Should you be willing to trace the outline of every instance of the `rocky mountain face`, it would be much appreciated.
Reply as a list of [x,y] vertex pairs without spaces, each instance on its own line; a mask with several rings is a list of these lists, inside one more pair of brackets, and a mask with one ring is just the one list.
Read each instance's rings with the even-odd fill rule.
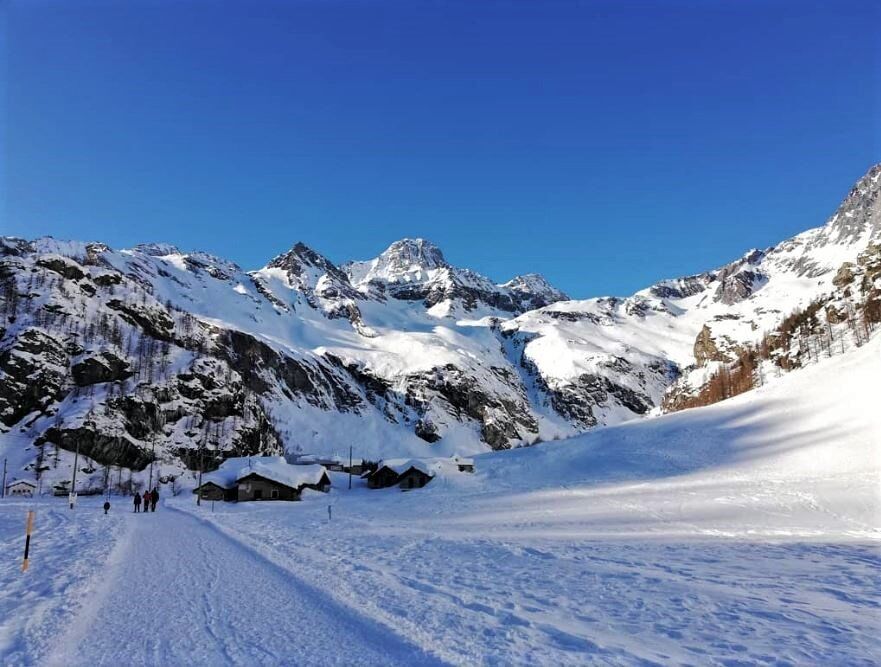
[[876,256],[881,237],[881,166],[875,166],[859,181],[827,224],[763,251],[753,250],[720,269],[658,283],[630,297],[572,301],[537,274],[524,274],[502,284],[447,262],[439,248],[422,239],[399,240],[374,259],[337,265],[300,243],[251,273],[224,259],[156,243],[118,251],[103,244],[5,238],[0,241],[0,445],[19,452],[22,470],[48,470],[75,448],[94,465],[140,470],[155,460],[184,471],[227,456],[288,451],[343,453],[353,444],[357,456],[465,454],[524,445],[656,412],[671,388],[684,394],[700,386],[702,370],[731,360],[795,310],[828,295],[823,313],[840,323],[852,316],[848,299],[871,301],[881,288]]

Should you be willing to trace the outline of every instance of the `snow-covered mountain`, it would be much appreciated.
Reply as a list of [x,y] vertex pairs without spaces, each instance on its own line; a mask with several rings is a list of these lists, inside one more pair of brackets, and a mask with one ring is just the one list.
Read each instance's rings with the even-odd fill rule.
[[[750,250],[740,258],[718,269],[655,284],[627,298],[602,298],[557,303],[519,316],[500,325],[521,352],[521,364],[532,371],[553,409],[585,426],[623,421],[656,407],[673,380],[685,372],[682,381],[700,386],[713,362],[733,361],[740,347],[758,343],[767,332],[771,332],[786,316],[819,300],[824,302],[823,324],[828,318],[835,324],[860,317],[858,303],[871,309],[881,298],[881,165],[876,165],[863,176],[824,226],[811,229],[766,250]],[[858,272],[864,279],[853,286],[845,277]]]
[[571,301],[540,276],[526,273],[500,285],[471,270],[450,265],[436,246],[422,239],[399,240],[374,259],[337,265],[301,243],[251,273],[224,259],[156,243],[118,251],[100,243],[4,238],[0,245],[0,441],[21,468],[50,468],[79,442],[82,453],[97,464],[142,469],[155,456],[187,466],[228,453],[299,451],[342,453],[351,443],[360,456],[468,453],[507,448],[568,435],[596,425],[618,423],[657,411],[671,385],[684,392],[698,388],[713,365],[731,360],[740,347],[757,342],[794,310],[823,298],[822,322],[844,327],[871,315],[881,293],[877,259],[881,254],[881,164],[861,178],[829,222],[764,251],[754,250],[716,270],[658,283],[630,297]]
[[373,260],[348,263],[343,267],[353,285],[367,296],[382,299],[387,295],[393,299],[422,301],[434,316],[473,313],[477,308],[485,312],[510,314],[522,312],[568,298],[563,292],[555,288],[543,277],[537,274],[518,276],[501,285],[495,284],[487,278],[471,270],[454,267],[447,263],[440,249],[425,239],[404,239],[395,243]]

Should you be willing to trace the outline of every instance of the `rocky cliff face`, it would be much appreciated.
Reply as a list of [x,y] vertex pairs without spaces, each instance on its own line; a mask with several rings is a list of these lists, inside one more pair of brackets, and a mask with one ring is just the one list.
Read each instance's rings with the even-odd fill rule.
[[764,251],[755,250],[718,269],[656,284],[630,297],[570,301],[538,274],[524,274],[502,284],[448,263],[439,248],[422,239],[401,239],[373,260],[337,265],[300,243],[256,271],[246,272],[233,263],[202,252],[185,253],[167,244],[148,244],[120,252],[99,243],[0,238],[0,440],[28,452],[30,468],[45,466],[44,450],[65,451],[76,447],[94,464],[139,469],[156,460],[191,468],[229,454],[287,451],[343,452],[352,444],[360,456],[468,453],[519,446],[645,415],[658,408],[670,386],[696,379],[695,370],[728,361],[799,306],[836,291],[825,310],[831,319],[848,320],[848,293],[880,302],[881,168],[876,167],[860,180],[828,223]]

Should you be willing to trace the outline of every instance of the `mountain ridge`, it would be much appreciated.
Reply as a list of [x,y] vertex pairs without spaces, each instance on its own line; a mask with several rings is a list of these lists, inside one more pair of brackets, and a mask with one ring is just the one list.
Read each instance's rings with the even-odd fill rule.
[[871,250],[881,241],[881,165],[875,165],[859,180],[824,226],[810,229],[765,250],[754,249],[717,269],[656,283],[630,296],[570,300],[538,274],[523,274],[499,285],[471,270],[450,265],[439,248],[425,239],[400,239],[373,260],[337,264],[300,242],[253,272],[206,252],[182,252],[171,244],[153,243],[118,251],[98,242],[3,238],[0,242],[0,429],[44,448],[69,449],[76,440],[87,443],[85,454],[97,463],[139,467],[152,458],[152,440],[160,441],[156,456],[183,469],[193,464],[194,452],[209,449],[216,460],[230,452],[329,451],[355,441],[366,456],[473,453],[568,436],[598,425],[618,423],[657,412],[671,387],[695,389],[710,371],[778,325],[789,313],[821,298],[837,313],[835,326],[843,327],[851,309],[880,297]]

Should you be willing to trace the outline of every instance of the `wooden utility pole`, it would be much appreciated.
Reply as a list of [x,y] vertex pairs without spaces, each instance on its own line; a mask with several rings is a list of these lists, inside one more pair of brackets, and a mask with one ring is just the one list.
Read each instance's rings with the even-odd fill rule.
[[200,448],[199,474],[198,481],[197,506],[201,506],[202,486],[202,479],[203,463],[204,459],[202,451],[202,448]]
[[348,489],[351,490],[352,486],[352,461],[353,463],[352,454],[352,445],[350,445],[349,450],[349,470]]
[[74,508],[74,500],[76,492],[76,479],[78,463],[79,447],[79,439],[78,437],[75,455],[75,459],[73,467],[72,475],[71,488],[69,492],[69,507],[72,511]]
[[153,467],[155,459],[155,432],[152,436],[152,449],[150,466],[149,477],[148,490],[153,488],[152,482],[153,474]]
[[3,466],[3,470],[2,487],[0,487],[0,497],[5,498],[6,487],[7,467],[7,459],[8,458],[4,457]]

